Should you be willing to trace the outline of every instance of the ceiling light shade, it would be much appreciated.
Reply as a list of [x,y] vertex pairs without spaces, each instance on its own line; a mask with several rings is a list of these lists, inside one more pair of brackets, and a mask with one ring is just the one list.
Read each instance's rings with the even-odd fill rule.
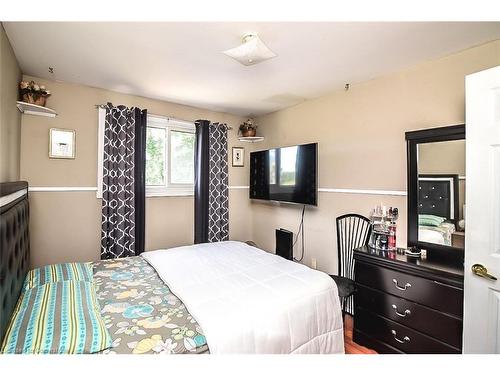
[[223,53],[228,56],[236,60],[242,64],[246,66],[254,65],[277,56],[274,52],[269,49],[256,34],[248,34],[243,37],[243,42],[240,46],[224,51]]

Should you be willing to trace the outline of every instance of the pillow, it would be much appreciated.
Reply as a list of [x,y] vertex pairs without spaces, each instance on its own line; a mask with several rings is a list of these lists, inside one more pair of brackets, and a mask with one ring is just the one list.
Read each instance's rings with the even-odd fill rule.
[[27,290],[31,288],[53,282],[66,281],[70,280],[77,281],[93,281],[93,271],[91,263],[65,263],[59,264],[50,265],[34,269],[28,272],[24,283],[23,290]]
[[435,215],[425,214],[419,214],[419,225],[428,226],[438,226],[442,224],[446,219],[447,218],[440,217]]
[[1,352],[7,354],[49,354],[53,353],[70,354],[96,353],[111,347],[112,343],[111,337],[102,318],[93,283],[82,281],[60,281],[62,282],[49,283],[26,290],[19,300],[11,320],[4,339]]

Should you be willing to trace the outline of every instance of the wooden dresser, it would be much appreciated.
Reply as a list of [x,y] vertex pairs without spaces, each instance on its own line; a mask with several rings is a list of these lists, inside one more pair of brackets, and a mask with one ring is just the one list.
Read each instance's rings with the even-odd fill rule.
[[359,344],[373,349],[380,353],[461,353],[462,343],[463,287],[463,268],[443,264],[386,251],[377,251],[366,246],[354,251],[355,267],[355,279],[357,286],[357,291],[354,297],[355,311],[354,318],[353,341]]

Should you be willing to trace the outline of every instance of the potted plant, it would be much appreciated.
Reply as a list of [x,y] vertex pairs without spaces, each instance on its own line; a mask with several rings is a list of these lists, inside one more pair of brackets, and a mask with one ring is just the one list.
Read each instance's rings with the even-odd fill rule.
[[45,86],[36,84],[34,81],[26,82],[28,81],[21,81],[19,84],[20,95],[22,100],[24,102],[41,106],[45,106],[47,97],[51,95],[50,91],[45,88]]
[[252,119],[248,119],[239,126],[239,131],[243,137],[255,137],[256,135],[257,126],[253,121]]

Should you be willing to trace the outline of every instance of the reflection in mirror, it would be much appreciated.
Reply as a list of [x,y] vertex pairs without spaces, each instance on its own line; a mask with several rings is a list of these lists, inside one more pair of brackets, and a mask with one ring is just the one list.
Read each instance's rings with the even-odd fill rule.
[[270,149],[268,153],[269,157],[269,184],[271,185],[275,185],[276,183],[276,151],[277,150],[273,149],[271,151]]
[[280,163],[280,185],[285,186],[295,186],[296,182],[296,169],[297,149],[297,145],[292,147],[287,147],[279,149],[281,158]]
[[451,141],[423,143],[417,145],[418,163],[418,241],[460,248],[464,249],[465,229],[465,181],[466,177],[465,168],[465,140],[455,140]]

